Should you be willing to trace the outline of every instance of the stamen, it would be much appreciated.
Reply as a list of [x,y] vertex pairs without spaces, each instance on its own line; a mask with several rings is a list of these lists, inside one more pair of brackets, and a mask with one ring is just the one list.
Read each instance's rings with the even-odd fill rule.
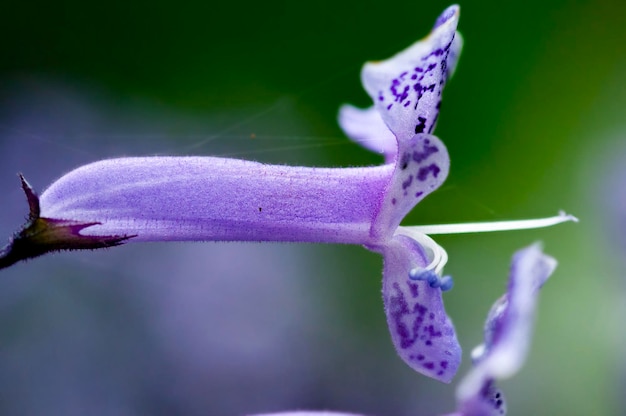
[[454,281],[450,275],[444,275],[440,280],[440,289],[443,291],[448,291],[452,289],[454,285]]
[[436,275],[440,276],[444,267],[448,260],[447,252],[431,238],[422,232],[415,230],[415,227],[406,227],[402,226],[398,227],[397,234],[403,234],[415,240],[426,252],[426,254],[430,262],[426,267],[414,270],[428,271],[432,270]]
[[443,291],[447,291],[453,288],[454,283],[452,277],[448,275],[441,277],[436,273],[432,270],[425,269],[421,268],[413,268],[409,273],[409,278],[413,280],[422,281],[426,281],[430,287],[435,288],[439,288]]
[[446,251],[426,234],[444,234],[469,233],[529,229],[546,227],[569,221],[578,222],[578,218],[561,211],[557,216],[539,219],[472,223],[417,226],[404,226],[398,227],[397,234],[405,235],[415,240],[425,250],[429,263],[425,268],[420,267],[412,269],[409,273],[409,277],[413,280],[424,281],[428,282],[429,286],[435,288],[439,287],[443,291],[449,291],[454,285],[452,277],[447,275],[440,277],[448,258]]
[[434,271],[421,268],[413,268],[409,273],[409,277],[413,280],[422,281],[426,281],[431,285],[440,279]]
[[425,234],[448,234],[471,233],[500,231],[530,229],[546,227],[569,221],[578,222],[578,218],[561,211],[556,216],[538,219],[521,220],[511,221],[478,222],[474,223],[448,224],[431,225],[402,227],[409,230]]

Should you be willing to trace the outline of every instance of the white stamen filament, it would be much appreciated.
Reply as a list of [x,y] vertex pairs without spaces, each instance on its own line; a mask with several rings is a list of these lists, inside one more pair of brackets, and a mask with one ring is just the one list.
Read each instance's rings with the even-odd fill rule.
[[501,231],[530,229],[546,227],[569,221],[578,222],[579,219],[562,211],[556,216],[538,219],[468,223],[415,226],[402,226],[398,227],[397,233],[405,235],[413,239],[422,246],[430,263],[423,270],[433,270],[437,275],[441,276],[444,267],[448,260],[448,255],[444,248],[442,247],[426,234],[446,234],[471,233]]
[[449,234],[472,233],[501,231],[531,229],[546,227],[569,221],[578,222],[579,219],[562,211],[556,216],[538,219],[507,221],[481,222],[471,223],[428,225],[403,227],[403,228],[420,233],[432,235],[433,234]]
[[427,235],[420,231],[416,231],[414,227],[398,227],[397,233],[406,235],[416,241],[426,252],[427,257],[430,262],[423,270],[433,270],[437,275],[441,276],[444,267],[448,260],[448,255],[444,248],[442,247]]

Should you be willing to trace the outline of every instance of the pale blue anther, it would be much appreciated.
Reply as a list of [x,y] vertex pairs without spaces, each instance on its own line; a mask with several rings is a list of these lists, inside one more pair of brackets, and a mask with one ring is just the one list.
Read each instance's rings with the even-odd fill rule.
[[443,291],[447,291],[453,288],[454,284],[453,278],[449,275],[444,275],[440,280],[440,289]]
[[430,285],[430,282],[434,280],[438,280],[438,276],[433,270],[429,270],[420,268],[415,268],[409,271],[409,275],[410,279],[420,281],[427,281]]
[[435,288],[439,288],[443,291],[447,291],[451,289],[454,285],[452,277],[448,275],[441,277],[440,278],[434,270],[429,270],[418,268],[413,268],[409,273],[409,277],[411,280],[424,281],[428,283],[430,287]]
[[436,273],[432,272],[428,277],[427,281],[428,283],[431,288],[436,288],[440,287],[441,283],[441,281],[439,277]]

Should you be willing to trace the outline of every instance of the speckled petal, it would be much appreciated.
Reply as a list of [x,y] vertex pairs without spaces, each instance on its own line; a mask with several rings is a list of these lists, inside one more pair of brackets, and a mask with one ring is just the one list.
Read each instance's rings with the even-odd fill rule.
[[395,137],[382,119],[380,114],[376,107],[372,107],[362,110],[350,105],[344,105],[340,108],[338,120],[341,127],[349,138],[366,148],[375,152],[383,154],[387,163],[393,162],[397,153],[397,142]]
[[445,180],[448,174],[450,162],[448,153],[444,144],[435,136],[424,134],[419,134],[414,136],[409,140],[399,143],[399,154],[396,159],[393,175],[386,189],[381,207],[372,227],[372,238],[376,240],[385,238],[398,227],[402,220],[414,206],[439,187]]
[[536,244],[519,251],[514,255],[506,294],[493,305],[485,325],[485,344],[477,348],[473,354],[475,366],[462,381],[457,391],[457,398],[459,402],[459,411],[465,416],[480,416],[503,415],[506,411],[504,397],[495,384],[495,380],[510,377],[520,369],[526,357],[532,333],[538,291],[557,266],[556,259],[543,254],[540,245]]
[[433,133],[437,119],[441,100],[442,90],[447,80],[453,74],[462,46],[461,36],[456,32],[459,15],[459,7],[455,5],[445,10],[437,20],[432,32],[426,37],[403,51],[384,61],[367,63],[363,68],[361,76],[364,87],[373,100],[383,119],[399,141],[408,140],[418,133]]
[[459,408],[456,413],[452,414],[455,416],[502,416],[506,415],[507,409],[506,401],[502,392],[495,384],[495,380],[491,379],[485,382],[480,390],[474,395],[461,402]]
[[409,271],[417,267],[425,267],[427,260],[421,246],[411,238],[403,235],[396,235],[389,243],[380,250],[384,257],[383,286],[383,297],[386,316],[394,347],[402,359],[413,369],[425,375],[446,383],[450,382],[457,370],[461,360],[461,349],[457,340],[453,324],[447,316],[444,308],[441,289],[431,288],[426,281],[416,281],[409,279]]

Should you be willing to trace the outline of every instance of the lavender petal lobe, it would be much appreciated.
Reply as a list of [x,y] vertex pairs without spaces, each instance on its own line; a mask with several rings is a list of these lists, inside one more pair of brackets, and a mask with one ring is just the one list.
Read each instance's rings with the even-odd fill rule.
[[409,272],[416,268],[423,268],[427,260],[420,246],[413,240],[400,234],[380,250],[384,256],[383,295],[387,320],[393,343],[399,356],[413,369],[423,374],[444,382],[449,382],[454,375],[460,362],[460,352],[453,325],[445,313],[440,288],[431,288],[426,280],[414,280],[409,277]]

